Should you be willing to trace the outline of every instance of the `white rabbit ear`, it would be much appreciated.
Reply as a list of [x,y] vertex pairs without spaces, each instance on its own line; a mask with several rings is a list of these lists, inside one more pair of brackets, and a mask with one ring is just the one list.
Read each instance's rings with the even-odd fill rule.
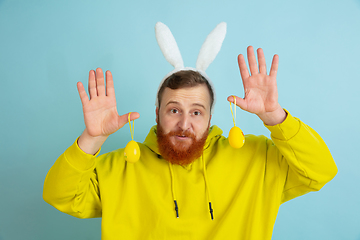
[[205,71],[215,58],[220,50],[226,34],[226,28],[227,26],[225,22],[221,22],[221,23],[217,25],[207,37],[202,46],[199,53],[196,64],[196,69],[200,70]]
[[175,69],[184,68],[184,65],[182,57],[175,39],[170,30],[166,25],[160,22],[157,22],[155,26],[155,33],[158,44],[163,54],[166,59]]

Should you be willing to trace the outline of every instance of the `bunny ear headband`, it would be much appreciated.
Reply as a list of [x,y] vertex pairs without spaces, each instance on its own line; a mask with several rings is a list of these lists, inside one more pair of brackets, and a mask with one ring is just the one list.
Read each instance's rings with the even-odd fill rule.
[[[157,22],[155,28],[155,33],[158,44],[166,60],[173,66],[174,66],[174,70],[168,73],[162,80],[159,87],[158,92],[164,81],[171,75],[179,71],[184,70],[192,70],[200,73],[209,83],[214,93],[214,104],[215,102],[215,92],[213,84],[210,79],[206,74],[205,71],[215,58],[220,50],[226,34],[226,24],[227,23],[223,22],[217,25],[207,37],[202,46],[199,53],[196,63],[196,68],[184,67],[183,60],[175,39],[170,30],[166,25],[160,22]],[[158,97],[156,100],[156,106],[159,107]],[[210,110],[213,112],[213,109]]]

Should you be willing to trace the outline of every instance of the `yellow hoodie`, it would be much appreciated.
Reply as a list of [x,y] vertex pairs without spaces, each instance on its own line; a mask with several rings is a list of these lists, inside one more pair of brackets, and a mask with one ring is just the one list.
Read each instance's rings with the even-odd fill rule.
[[[287,120],[277,126],[266,126],[271,132],[271,140],[263,136],[246,135],[245,145],[239,149],[232,148],[217,126],[211,127],[202,157],[187,167],[171,165],[160,156],[157,145],[155,125],[150,131],[143,144],[139,144],[141,151],[141,159],[135,163],[129,163],[124,160],[123,148],[97,157],[82,152],[75,142],[58,159],[50,170],[45,180],[43,196],[45,201],[61,211],[79,218],[102,217],[102,240],[133,239],[229,239],[264,240],[271,239],[274,223],[281,203],[311,191],[317,191],[336,175],[337,168],[327,147],[318,134],[302,122],[288,114]],[[209,203],[210,202],[214,212],[210,213]],[[176,212],[174,200],[179,208]]]

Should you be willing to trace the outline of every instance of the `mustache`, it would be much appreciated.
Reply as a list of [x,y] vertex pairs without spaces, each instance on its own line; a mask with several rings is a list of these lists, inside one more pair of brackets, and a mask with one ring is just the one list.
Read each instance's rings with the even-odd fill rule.
[[191,132],[188,130],[184,131],[180,130],[173,130],[175,131],[171,131],[166,135],[171,136],[177,136],[188,137],[194,139],[196,138],[195,134]]

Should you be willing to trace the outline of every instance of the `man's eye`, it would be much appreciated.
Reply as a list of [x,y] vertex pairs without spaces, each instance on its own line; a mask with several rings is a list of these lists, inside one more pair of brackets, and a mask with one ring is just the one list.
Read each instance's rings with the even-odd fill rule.
[[201,112],[200,111],[196,111],[192,114],[196,115],[196,116],[201,114]]
[[178,110],[176,109],[171,109],[170,112],[173,113],[178,113]]

